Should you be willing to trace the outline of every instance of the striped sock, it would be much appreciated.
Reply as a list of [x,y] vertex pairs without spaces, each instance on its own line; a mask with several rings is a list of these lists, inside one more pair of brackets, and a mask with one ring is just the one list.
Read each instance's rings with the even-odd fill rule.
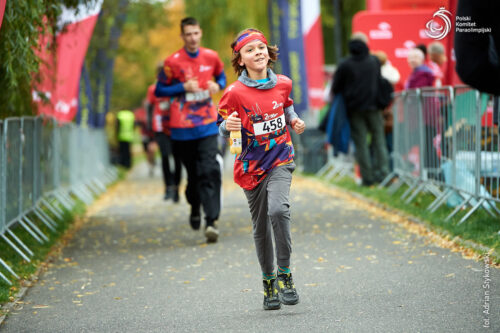
[[264,273],[262,273],[263,279],[266,280],[271,280],[276,278],[276,274],[274,272],[272,273],[268,273],[270,274]]
[[288,266],[278,266],[278,274],[287,274],[291,273],[290,267]]

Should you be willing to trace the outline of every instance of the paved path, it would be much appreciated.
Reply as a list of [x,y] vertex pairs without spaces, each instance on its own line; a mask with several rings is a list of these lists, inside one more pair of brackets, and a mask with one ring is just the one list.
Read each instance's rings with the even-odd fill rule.
[[145,165],[140,165],[132,171],[127,180],[117,184],[90,207],[87,220],[14,310],[0,328],[1,332],[266,332],[284,329],[295,332],[475,332],[483,330],[483,318],[489,318],[492,331],[500,332],[500,270],[489,269],[491,291],[489,315],[483,314],[485,271],[484,263],[465,259],[460,254],[438,247],[423,237],[410,233],[399,224],[390,222],[391,215],[379,215],[376,210],[316,182],[295,176],[292,189],[293,249],[292,267],[301,302],[295,306],[284,306],[278,311],[262,311],[261,278],[251,235],[251,223],[244,194],[228,179],[224,185],[224,211],[219,223],[221,234],[219,243],[206,245],[202,232],[192,231],[188,224],[189,209],[184,199],[177,205],[163,202],[160,178],[148,178]]

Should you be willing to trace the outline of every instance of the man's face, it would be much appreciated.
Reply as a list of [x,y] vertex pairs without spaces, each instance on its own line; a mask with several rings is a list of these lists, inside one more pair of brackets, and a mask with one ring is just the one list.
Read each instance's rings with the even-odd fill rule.
[[183,31],[181,34],[181,38],[183,39],[185,48],[190,52],[195,52],[199,49],[201,41],[202,36],[202,32],[201,28],[197,25],[188,25],[184,26]]

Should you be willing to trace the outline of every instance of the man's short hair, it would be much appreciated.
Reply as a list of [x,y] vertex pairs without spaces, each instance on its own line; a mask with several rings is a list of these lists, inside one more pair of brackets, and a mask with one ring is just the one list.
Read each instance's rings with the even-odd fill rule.
[[182,19],[180,24],[181,32],[182,34],[184,31],[184,27],[188,25],[192,25],[199,26],[199,23],[195,18],[191,17],[187,17],[183,19]]
[[428,53],[431,54],[443,54],[445,53],[445,49],[442,43],[436,41],[429,44],[428,49]]
[[368,44],[369,39],[368,39],[367,35],[362,32],[357,32],[353,33],[350,39],[351,40],[358,40],[364,42],[366,44]]

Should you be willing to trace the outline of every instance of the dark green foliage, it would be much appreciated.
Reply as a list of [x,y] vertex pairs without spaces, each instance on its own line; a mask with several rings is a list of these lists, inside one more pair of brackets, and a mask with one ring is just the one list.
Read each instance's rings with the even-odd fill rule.
[[79,0],[17,0],[6,2],[5,12],[0,30],[0,92],[0,118],[11,116],[32,115],[34,112],[31,100],[32,81],[36,79],[40,61],[36,54],[38,47],[38,38],[43,33],[55,37],[57,18],[63,5],[73,7],[78,4]]

